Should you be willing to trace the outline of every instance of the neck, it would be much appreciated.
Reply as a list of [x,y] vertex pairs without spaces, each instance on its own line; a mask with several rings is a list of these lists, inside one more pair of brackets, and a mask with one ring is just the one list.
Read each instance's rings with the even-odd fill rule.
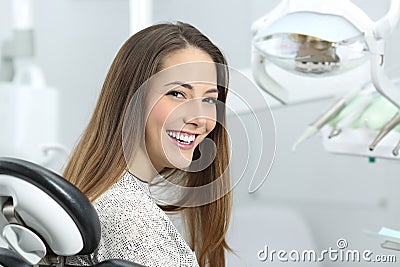
[[151,162],[148,156],[140,149],[136,153],[133,159],[128,166],[130,172],[136,176],[138,178],[149,183],[159,174]]

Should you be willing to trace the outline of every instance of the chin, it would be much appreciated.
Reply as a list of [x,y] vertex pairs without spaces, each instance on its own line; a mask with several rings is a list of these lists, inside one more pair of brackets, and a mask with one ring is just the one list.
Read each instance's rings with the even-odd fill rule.
[[190,158],[189,156],[187,157],[181,154],[180,155],[171,159],[170,157],[170,163],[172,168],[182,169],[186,169],[187,168],[191,165],[192,161],[192,158],[193,154],[190,155]]

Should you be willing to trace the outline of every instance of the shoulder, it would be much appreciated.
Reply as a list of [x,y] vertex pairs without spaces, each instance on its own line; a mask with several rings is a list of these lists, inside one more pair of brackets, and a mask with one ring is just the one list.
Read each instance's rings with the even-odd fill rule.
[[100,221],[104,224],[118,221],[129,216],[134,224],[141,221],[138,219],[144,215],[150,216],[154,213],[159,214],[160,210],[159,208],[146,190],[134,176],[126,172],[120,179],[120,180],[111,187],[92,203],[98,214]]
[[196,259],[191,250],[167,216],[156,204],[151,197],[135,181],[130,181],[131,177],[127,174],[118,182],[94,202],[101,224],[101,236],[100,245],[94,256],[99,261],[112,258],[120,258],[154,266],[160,266],[156,264],[161,262],[168,263],[162,266],[182,266],[178,264],[187,261],[196,263]]

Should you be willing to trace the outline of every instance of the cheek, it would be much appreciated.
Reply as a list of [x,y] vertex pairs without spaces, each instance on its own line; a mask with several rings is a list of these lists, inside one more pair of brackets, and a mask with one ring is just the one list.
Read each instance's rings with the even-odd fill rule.
[[213,110],[210,115],[210,119],[211,117],[212,119],[207,120],[207,128],[210,133],[215,127],[217,122],[217,113],[216,109],[213,109]]
[[169,114],[169,110],[162,108],[163,109],[158,109],[156,113],[155,111],[154,117],[154,121],[161,127],[162,127],[167,119]]
[[155,131],[160,129],[163,127],[169,116],[172,108],[166,103],[162,101],[159,101],[153,108],[150,113],[147,123],[148,127],[152,129],[153,130],[153,134],[160,134],[156,132]]
[[210,133],[213,129],[214,131],[214,129],[216,125],[216,119],[210,119],[208,120],[207,121],[207,132]]

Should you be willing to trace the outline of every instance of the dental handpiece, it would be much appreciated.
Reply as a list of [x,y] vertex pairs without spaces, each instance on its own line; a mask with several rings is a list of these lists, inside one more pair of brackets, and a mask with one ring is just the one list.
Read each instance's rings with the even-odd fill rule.
[[310,125],[313,127],[314,127],[319,130],[320,129],[332,119],[341,111],[345,108],[347,102],[346,101],[344,98],[342,98],[331,107],[328,111],[323,114],[316,120]]
[[314,122],[308,126],[301,136],[300,137],[295,143],[292,148],[292,151],[296,151],[297,147],[299,144],[313,135],[326,124],[339,113],[343,110],[346,105],[347,101],[347,99],[346,98],[342,98],[337,102],[322,115]]
[[344,109],[349,102],[358,94],[361,89],[362,88],[358,88],[355,90],[353,90],[348,93],[338,101],[315,121],[307,127],[300,137],[294,144],[292,148],[292,152],[296,151],[298,145],[316,133],[326,124]]
[[370,95],[360,103],[357,106],[357,107],[342,119],[336,123],[328,137],[329,138],[335,137],[341,133],[342,129],[347,127],[352,123],[358,119],[361,115],[373,102],[376,98],[376,95]]
[[372,142],[369,147],[370,151],[373,151],[378,143],[395,127],[400,123],[400,112],[397,112],[388,123],[386,123]]

